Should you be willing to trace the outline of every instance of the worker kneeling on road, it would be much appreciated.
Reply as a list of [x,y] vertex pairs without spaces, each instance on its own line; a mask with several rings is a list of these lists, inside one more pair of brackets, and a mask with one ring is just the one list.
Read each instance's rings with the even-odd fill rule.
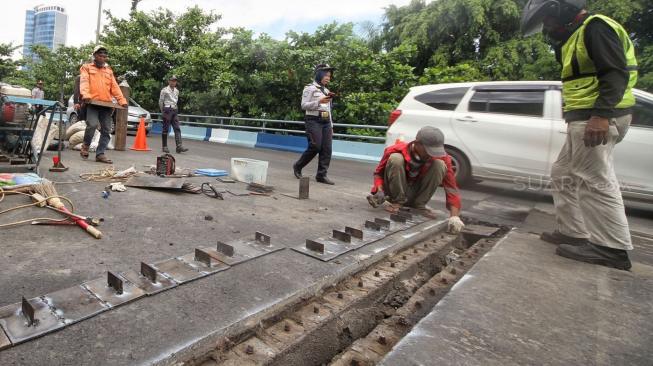
[[436,218],[435,212],[426,206],[435,192],[438,186],[442,185],[445,191],[447,208],[450,212],[449,227],[450,231],[457,233],[465,226],[459,216],[461,207],[461,201],[450,156],[444,150],[444,136],[441,130],[427,125],[419,130],[414,141],[408,143],[400,142],[385,149],[383,156],[374,173],[374,185],[370,195],[366,198],[373,207],[381,206],[386,200],[390,203],[384,209],[391,213],[397,213],[402,206],[413,208],[419,213],[429,218]]

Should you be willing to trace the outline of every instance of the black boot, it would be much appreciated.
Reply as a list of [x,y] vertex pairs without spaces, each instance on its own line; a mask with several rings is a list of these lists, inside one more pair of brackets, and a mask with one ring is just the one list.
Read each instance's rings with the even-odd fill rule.
[[589,243],[588,239],[584,238],[578,238],[565,235],[556,230],[552,232],[543,232],[540,237],[541,240],[554,244],[582,245]]
[[170,152],[167,146],[167,142],[168,136],[167,134],[162,134],[162,150],[164,153],[168,153]]
[[315,178],[317,182],[329,185],[334,185],[336,184],[332,181],[326,176],[320,176]]
[[177,153],[181,153],[186,152],[190,149],[183,147],[182,142],[181,136],[177,134],[175,134],[176,150]]
[[578,246],[563,244],[559,245],[555,253],[560,256],[578,261],[594,264],[602,265],[607,267],[611,267],[622,270],[630,270],[631,266],[632,266],[626,250],[615,249],[603,246],[596,245],[588,242],[587,244]]
[[299,167],[295,164],[293,164],[293,171],[294,175],[297,179],[301,179],[302,178],[302,174],[301,170],[303,169],[297,168]]

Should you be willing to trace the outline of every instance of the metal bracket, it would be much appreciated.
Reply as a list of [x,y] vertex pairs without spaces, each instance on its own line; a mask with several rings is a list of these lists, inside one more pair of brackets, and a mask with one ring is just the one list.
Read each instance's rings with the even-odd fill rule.
[[389,220],[379,218],[375,218],[374,222],[384,229],[390,229],[391,221]]
[[143,262],[141,262],[140,271],[141,275],[148,279],[153,283],[157,283],[157,271],[151,266]]
[[161,274],[152,266],[141,261],[140,272],[137,272],[132,270],[121,273],[122,277],[136,286],[140,288],[149,296],[174,287],[178,285],[175,281]]
[[365,228],[373,230],[380,231],[381,229],[381,225],[375,222],[367,220],[365,223]]
[[347,243],[351,243],[351,235],[345,232],[339,230],[335,230],[335,228],[332,233],[333,238],[338,239],[336,240],[342,241]]
[[406,223],[408,218],[400,214],[391,214],[390,219],[393,221],[402,223]]
[[21,307],[21,311],[22,315],[26,318],[28,327],[35,325],[38,321],[35,317],[35,310],[29,302],[23,297],[22,298]]
[[75,323],[89,318],[110,309],[108,305],[106,305],[95,296],[87,289],[80,285],[72,287],[54,292],[43,296],[44,301],[46,301],[54,313],[67,325]]
[[114,289],[116,293],[116,294],[121,295],[123,294],[123,280],[109,270],[107,273],[107,280],[108,286]]
[[308,250],[320,253],[320,254],[324,254],[325,250],[325,247],[323,243],[320,243],[313,240],[307,239],[305,245]]
[[221,253],[229,257],[233,257],[235,253],[234,247],[225,243],[218,241],[216,250]]
[[211,267],[212,263],[212,257],[206,252],[200,249],[196,248],[194,252],[194,260],[202,263],[208,267]]
[[102,278],[86,282],[82,285],[95,296],[110,306],[113,307],[132,301],[146,295],[146,293],[140,288],[131,283],[126,281],[120,276],[109,271],[105,279]]
[[259,243],[266,245],[270,245],[271,243],[271,238],[270,236],[263,233],[257,231],[255,234],[255,240]]
[[345,232],[351,236],[360,240],[363,240],[364,234],[362,230],[351,227],[346,226],[345,228]]

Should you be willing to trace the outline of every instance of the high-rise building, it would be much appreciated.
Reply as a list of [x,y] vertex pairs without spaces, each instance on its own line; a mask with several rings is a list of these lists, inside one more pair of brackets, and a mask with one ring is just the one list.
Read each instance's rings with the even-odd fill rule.
[[42,45],[54,51],[60,46],[65,44],[67,35],[67,23],[68,17],[63,7],[59,6],[40,5],[26,12],[24,37],[23,54],[25,58],[32,58],[32,53],[30,47],[33,45]]

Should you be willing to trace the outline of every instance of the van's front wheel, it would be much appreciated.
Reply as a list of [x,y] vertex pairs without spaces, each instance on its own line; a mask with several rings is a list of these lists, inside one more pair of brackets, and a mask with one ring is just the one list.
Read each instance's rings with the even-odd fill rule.
[[452,162],[452,164],[458,185],[463,186],[471,182],[471,167],[469,161],[465,155],[460,151],[456,149],[446,146],[445,149],[448,155],[450,155]]

